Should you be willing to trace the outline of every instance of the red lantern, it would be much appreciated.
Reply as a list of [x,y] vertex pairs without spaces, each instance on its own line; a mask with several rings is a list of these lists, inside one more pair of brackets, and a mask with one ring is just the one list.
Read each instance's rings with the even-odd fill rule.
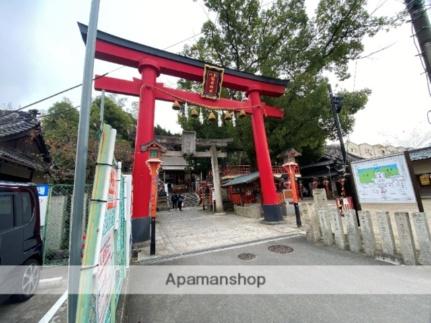
[[294,203],[298,203],[299,201],[299,192],[298,185],[296,179],[297,173],[299,176],[299,167],[297,163],[293,162],[288,162],[282,165],[288,175],[292,196],[292,202]]

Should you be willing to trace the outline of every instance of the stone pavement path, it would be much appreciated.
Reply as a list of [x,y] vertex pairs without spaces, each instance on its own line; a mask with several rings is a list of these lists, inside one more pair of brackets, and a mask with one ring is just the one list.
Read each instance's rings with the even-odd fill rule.
[[[162,257],[181,254],[224,246],[232,245],[259,240],[299,234],[304,234],[304,232],[296,227],[294,216],[287,216],[285,224],[272,225],[262,224],[259,219],[249,218],[238,216],[232,213],[220,214],[216,214],[202,211],[200,208],[186,208],[182,213],[177,210],[165,211],[157,213],[156,242],[156,257]],[[139,254],[138,261],[149,259],[149,247],[145,246]]]

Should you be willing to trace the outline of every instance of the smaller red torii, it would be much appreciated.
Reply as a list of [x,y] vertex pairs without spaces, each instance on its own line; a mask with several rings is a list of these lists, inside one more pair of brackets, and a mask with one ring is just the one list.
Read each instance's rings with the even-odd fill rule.
[[[104,32],[97,31],[95,58],[139,69],[142,79],[124,80],[103,76],[96,76],[95,86],[96,90],[104,90],[115,93],[137,96],[140,98],[136,132],[133,172],[133,193],[132,234],[134,242],[138,242],[148,240],[150,224],[149,217],[149,210],[151,179],[150,174],[145,164],[149,157],[148,151],[142,151],[141,147],[154,140],[154,118],[155,100],[172,101],[176,100],[186,102],[210,109],[238,111],[242,111],[251,116],[251,121],[262,195],[262,206],[264,213],[264,221],[274,223],[282,220],[282,207],[277,195],[273,179],[272,169],[264,122],[264,117],[283,118],[283,111],[275,107],[270,106],[261,101],[261,95],[278,96],[284,94],[287,81],[252,74],[227,68],[223,69],[223,87],[246,92],[248,100],[244,101],[238,101],[221,98],[216,100],[205,98],[198,94],[193,92],[169,88],[156,81],[160,73],[199,82],[203,81],[205,62],[175,54],[126,40]],[[87,26],[78,23],[84,42],[87,36]]]

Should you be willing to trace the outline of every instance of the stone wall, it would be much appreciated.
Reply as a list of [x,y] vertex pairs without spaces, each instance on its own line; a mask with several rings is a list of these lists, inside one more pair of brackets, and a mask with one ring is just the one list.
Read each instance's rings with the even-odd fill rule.
[[44,248],[47,250],[56,250],[61,249],[64,237],[64,232],[65,218],[67,202],[67,196],[51,196],[48,206],[48,214],[46,220],[47,222],[45,230],[46,230],[45,244]]
[[[302,205],[309,224],[305,227],[308,240],[314,242],[322,241],[326,245],[335,245],[342,249],[347,249],[353,252],[363,252],[368,255],[381,259],[411,265],[420,264],[427,265],[431,264],[431,237],[430,233],[431,221],[430,213],[410,212],[390,207],[391,211],[385,210],[363,210],[358,212],[357,218],[355,210],[348,210],[341,216],[337,208],[322,201]],[[358,219],[360,223],[358,227]]]
[[260,218],[263,216],[263,212],[260,204],[247,204],[249,205],[242,206],[234,205],[234,213],[241,216],[252,218]]
[[[377,244],[381,244],[381,235],[377,228],[377,217],[375,216],[378,212],[385,211],[389,213],[390,222],[393,229],[393,233],[395,238],[395,245],[397,250],[399,249],[398,236],[398,231],[396,226],[395,217],[395,212],[404,212],[411,213],[418,212],[417,204],[389,204],[385,205],[379,204],[365,204],[361,206],[363,210],[368,210],[372,216],[372,220],[374,225]],[[425,213],[431,215],[431,199],[422,199],[423,204]],[[417,238],[414,227],[410,216],[410,220],[412,227],[413,233],[413,237],[417,243]],[[431,228],[431,217],[427,217],[428,224]]]
[[345,144],[347,151],[348,152],[361,157],[365,158],[380,157],[397,153],[402,152],[406,149],[402,147],[396,147],[389,145],[384,146],[379,144],[375,145],[371,145],[366,143],[358,144],[353,143],[348,140]]

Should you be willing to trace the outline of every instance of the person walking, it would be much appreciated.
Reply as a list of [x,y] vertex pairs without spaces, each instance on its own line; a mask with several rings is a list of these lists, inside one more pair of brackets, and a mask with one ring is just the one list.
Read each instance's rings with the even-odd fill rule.
[[181,210],[182,212],[182,206],[184,199],[184,197],[180,194],[178,195],[177,204],[180,212]]
[[210,199],[209,201],[210,195],[210,190],[208,185],[206,185],[204,189],[204,195],[203,206],[203,210],[207,209],[206,208],[207,205],[209,209],[210,207]]
[[204,211],[205,209],[205,203],[204,199],[205,199],[204,187],[201,187],[199,190],[199,205],[203,204],[202,205]]
[[175,209],[176,209],[178,197],[176,193],[173,193],[171,197],[172,208]]

